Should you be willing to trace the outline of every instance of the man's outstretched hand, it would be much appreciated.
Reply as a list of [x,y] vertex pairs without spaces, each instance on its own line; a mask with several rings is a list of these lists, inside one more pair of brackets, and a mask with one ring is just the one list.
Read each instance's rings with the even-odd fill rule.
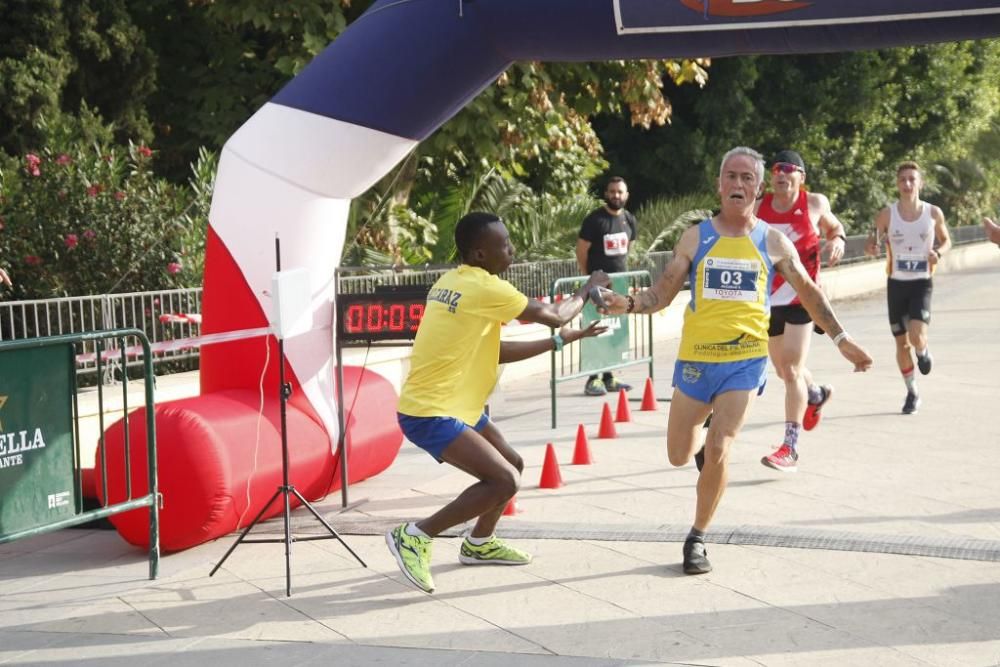
[[864,372],[870,369],[873,363],[873,360],[866,350],[859,345],[850,338],[846,338],[839,343],[838,348],[843,357],[853,364],[855,372]]
[[599,287],[608,287],[610,284],[610,278],[607,273],[601,270],[598,270],[591,273],[586,285],[588,293],[592,288]]
[[609,327],[600,325],[601,320],[595,320],[583,329],[577,329],[566,326],[561,328],[559,334],[565,343],[571,343],[584,338],[597,336],[607,331]]

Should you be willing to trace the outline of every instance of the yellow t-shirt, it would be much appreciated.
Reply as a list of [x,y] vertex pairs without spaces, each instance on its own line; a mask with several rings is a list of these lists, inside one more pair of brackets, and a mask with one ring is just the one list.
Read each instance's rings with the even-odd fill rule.
[[759,220],[748,236],[722,237],[714,229],[709,219],[699,225],[699,245],[690,269],[691,301],[685,313],[678,359],[700,362],[730,362],[767,356],[771,285],[773,266],[766,248],[768,225]]
[[529,299],[508,282],[477,267],[461,265],[442,276],[430,289],[425,311],[412,350],[410,371],[402,388],[398,409],[401,414],[419,417],[453,417],[473,426],[481,417],[486,400],[495,385],[498,375],[501,325],[522,313]]

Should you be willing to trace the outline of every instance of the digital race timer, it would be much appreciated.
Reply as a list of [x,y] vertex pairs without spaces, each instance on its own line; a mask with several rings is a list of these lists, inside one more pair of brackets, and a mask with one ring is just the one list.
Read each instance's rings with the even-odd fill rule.
[[337,295],[337,331],[339,342],[364,342],[414,339],[425,309],[429,286],[377,286],[374,293]]

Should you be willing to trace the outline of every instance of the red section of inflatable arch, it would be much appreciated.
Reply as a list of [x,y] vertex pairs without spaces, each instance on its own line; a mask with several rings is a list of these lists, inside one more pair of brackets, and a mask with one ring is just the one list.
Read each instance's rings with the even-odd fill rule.
[[[282,482],[278,353],[276,340],[269,336],[204,347],[201,358],[201,396],[156,405],[158,481],[164,501],[161,513],[160,542],[164,551],[177,551],[214,539],[246,526],[268,502]],[[349,483],[359,482],[386,469],[396,457],[403,439],[394,415],[398,397],[391,383],[373,370],[344,366],[344,387]],[[321,420],[301,390],[299,381],[286,361],[286,380],[293,388],[286,410],[291,484],[309,500],[315,500],[341,487],[339,458]],[[206,257],[206,283],[213,281],[215,289],[206,291],[202,307],[205,314],[204,334],[267,326],[267,319],[219,237],[209,228]],[[126,499],[124,458],[125,424],[123,419],[109,428],[104,436],[108,465],[108,499],[113,503]],[[147,493],[146,466],[145,410],[141,409],[129,415],[128,428],[133,497]],[[112,522],[126,541],[146,549],[149,542],[147,509],[111,516]],[[88,473],[87,482],[103,502],[100,449],[97,453],[97,470]],[[284,506],[276,500],[263,517],[278,515]]]
[[[268,319],[248,285],[234,259],[213,229],[209,225],[206,243],[206,253],[203,298],[202,304],[203,318],[202,333],[207,334],[268,326]],[[268,355],[263,337],[207,346],[202,349],[200,357],[200,386],[202,395],[225,390],[261,386],[260,376]],[[297,378],[286,361],[286,381],[290,383],[293,390],[289,403],[306,414],[318,424],[323,423],[302,392]],[[266,344],[269,348],[270,360],[262,382],[266,392],[276,392],[279,383],[278,352],[277,340],[268,336]]]
[[[161,517],[161,549],[175,552],[224,535],[247,525],[274,494],[281,481],[280,405],[275,392],[265,392],[264,410],[258,426],[260,395],[258,390],[232,389],[162,404],[155,407],[157,433],[159,485],[164,501]],[[345,397],[347,429],[349,484],[376,475],[391,464],[399,450],[403,438],[395,419],[386,419],[386,410],[394,407],[398,398],[392,385],[377,373],[357,367],[345,367]],[[339,457],[332,455],[329,439],[321,426],[302,411],[289,404],[287,410],[290,483],[310,501],[340,488]],[[126,499],[124,462],[125,424],[121,420],[110,427],[104,436],[108,462],[108,497],[113,503]],[[132,412],[128,422],[133,496],[147,493],[146,468],[145,411]],[[137,510],[111,517],[112,522],[126,541],[144,548],[148,546],[148,510]],[[93,476],[99,499],[103,500],[100,467]],[[282,502],[275,502],[264,516],[271,517],[281,513]]]

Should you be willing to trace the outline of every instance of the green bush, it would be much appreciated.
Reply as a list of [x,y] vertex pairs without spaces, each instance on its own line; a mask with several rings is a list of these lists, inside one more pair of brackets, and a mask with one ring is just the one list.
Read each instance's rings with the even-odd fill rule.
[[203,150],[189,184],[178,186],[156,177],[151,170],[156,153],[145,144],[114,144],[113,129],[84,107],[78,117],[64,116],[37,125],[43,144],[19,156],[0,155],[0,259],[14,281],[12,299],[26,299],[163,289],[201,284],[205,228],[214,171],[214,157]]
[[718,195],[713,193],[697,193],[670,197],[660,197],[644,202],[636,212],[639,231],[635,249],[640,254],[672,250],[682,233],[693,224],[713,215],[713,209],[718,206]]

